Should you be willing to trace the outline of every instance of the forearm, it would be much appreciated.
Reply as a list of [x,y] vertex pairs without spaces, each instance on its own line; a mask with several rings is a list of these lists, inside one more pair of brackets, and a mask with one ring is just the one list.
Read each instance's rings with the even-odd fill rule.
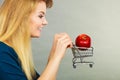
[[43,72],[38,80],[56,80],[56,77],[60,63],[62,59],[63,58],[67,48],[71,48],[72,46],[72,42],[69,36],[65,33],[60,33],[62,34],[56,34],[54,38],[53,45],[49,56],[47,65]]
[[60,63],[60,60],[57,58],[53,58],[52,60],[51,58],[47,65],[45,69],[41,75],[38,80],[56,80],[56,77]]

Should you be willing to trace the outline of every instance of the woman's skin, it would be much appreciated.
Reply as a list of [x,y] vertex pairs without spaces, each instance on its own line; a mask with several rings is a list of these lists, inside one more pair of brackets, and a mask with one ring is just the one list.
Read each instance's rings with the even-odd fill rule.
[[[70,37],[69,37],[67,33],[58,33],[60,34],[55,34],[53,43],[51,51],[48,59],[48,63],[45,68],[41,75],[38,79],[39,80],[56,80],[56,75],[58,71],[59,65],[62,59],[63,58],[67,48],[71,48],[72,46],[72,41]],[[34,12],[31,14],[30,19],[31,35],[32,38],[36,38],[40,37],[41,31],[44,26],[48,24],[48,22],[47,22],[45,17],[46,13],[46,6],[45,2],[43,2],[41,1],[37,6]]]

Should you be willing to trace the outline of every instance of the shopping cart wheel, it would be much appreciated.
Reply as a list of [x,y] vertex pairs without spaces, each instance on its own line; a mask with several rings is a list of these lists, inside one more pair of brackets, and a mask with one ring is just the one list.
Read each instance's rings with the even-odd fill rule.
[[74,62],[73,64],[73,68],[76,68],[76,64]]
[[89,67],[92,68],[93,66],[93,64],[89,64]]

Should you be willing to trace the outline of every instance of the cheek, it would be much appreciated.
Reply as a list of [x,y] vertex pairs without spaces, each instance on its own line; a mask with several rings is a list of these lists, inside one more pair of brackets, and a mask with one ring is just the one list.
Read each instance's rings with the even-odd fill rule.
[[42,25],[40,24],[42,24],[40,19],[36,18],[32,18],[34,19],[31,19],[30,24],[31,31],[32,30],[40,26]]
[[36,18],[32,18],[30,22],[31,26],[39,25],[40,24],[40,20]]
[[30,22],[30,28],[31,32],[30,30],[31,34],[31,37],[35,38],[33,37],[39,37],[40,36],[40,32],[39,27],[40,27],[42,23],[41,23],[40,19],[39,19],[35,18],[37,19],[32,19]]

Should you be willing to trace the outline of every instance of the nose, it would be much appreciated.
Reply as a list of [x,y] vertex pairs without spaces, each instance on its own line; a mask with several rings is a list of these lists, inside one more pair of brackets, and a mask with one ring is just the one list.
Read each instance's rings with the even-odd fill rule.
[[43,25],[47,25],[48,23],[46,19],[47,18],[44,18],[43,23]]

